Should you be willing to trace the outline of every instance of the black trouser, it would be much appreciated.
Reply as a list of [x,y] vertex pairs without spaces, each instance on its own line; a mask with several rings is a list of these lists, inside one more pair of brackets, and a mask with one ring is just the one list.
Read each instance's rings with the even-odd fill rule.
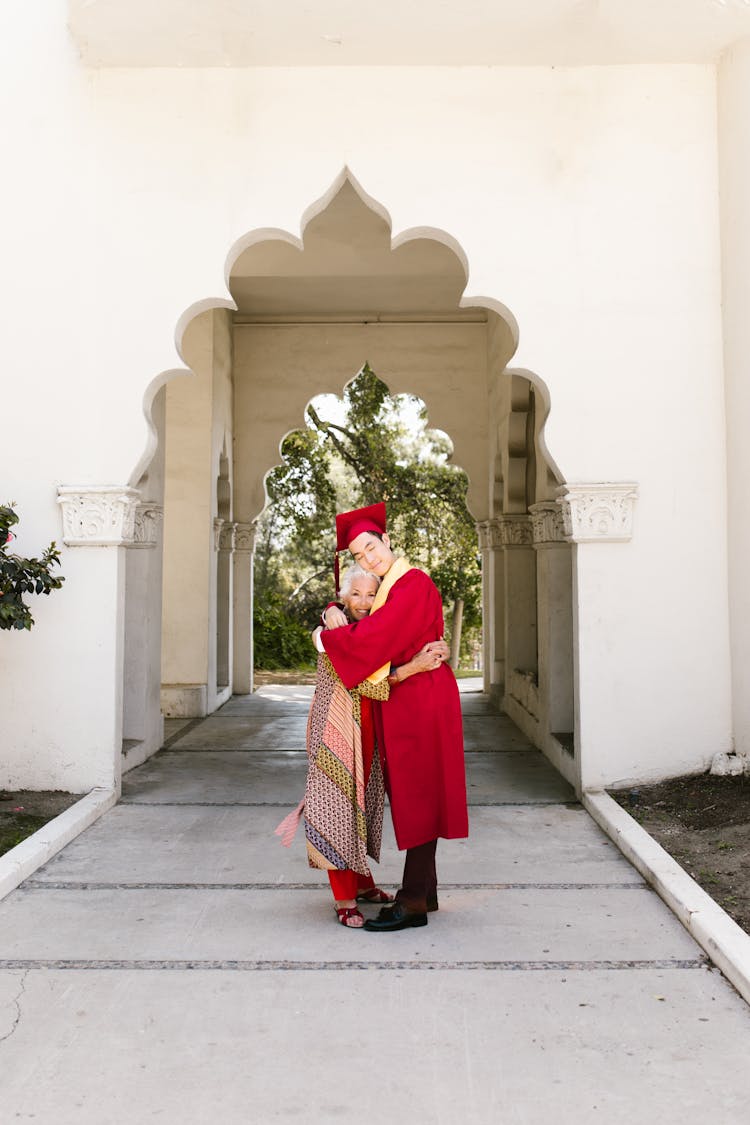
[[407,849],[401,887],[395,897],[409,909],[418,912],[426,912],[428,902],[437,903],[436,849],[437,838],[419,846]]

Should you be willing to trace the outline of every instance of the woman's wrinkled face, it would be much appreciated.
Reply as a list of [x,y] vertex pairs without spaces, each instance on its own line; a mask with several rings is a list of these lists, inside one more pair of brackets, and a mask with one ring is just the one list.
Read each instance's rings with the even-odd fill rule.
[[347,607],[353,621],[358,621],[368,615],[372,607],[377,590],[378,584],[374,578],[364,576],[353,581],[348,593],[342,600]]

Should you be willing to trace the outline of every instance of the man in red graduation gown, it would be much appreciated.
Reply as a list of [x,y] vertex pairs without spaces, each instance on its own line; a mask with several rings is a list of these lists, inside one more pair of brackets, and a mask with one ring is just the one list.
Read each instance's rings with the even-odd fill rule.
[[394,902],[365,924],[367,930],[386,931],[427,924],[427,912],[438,908],[435,860],[437,838],[464,838],[468,832],[461,711],[456,679],[448,664],[398,683],[398,666],[409,661],[425,644],[443,637],[442,598],[428,574],[394,555],[385,528],[385,503],[337,516],[337,548],[349,549],[357,563],[383,580],[371,616],[351,625],[334,605],[325,612],[326,627],[318,639],[346,687],[390,673],[391,691],[388,702],[374,705],[376,726],[398,847],[407,850],[402,883]]

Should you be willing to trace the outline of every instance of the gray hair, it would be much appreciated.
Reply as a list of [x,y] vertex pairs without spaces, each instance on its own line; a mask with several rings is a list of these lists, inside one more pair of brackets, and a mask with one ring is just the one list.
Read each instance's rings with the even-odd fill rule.
[[341,581],[339,596],[341,600],[345,600],[349,595],[353,583],[360,578],[374,579],[376,583],[376,589],[380,584],[381,578],[374,573],[366,571],[363,567],[358,564],[354,564],[346,570]]

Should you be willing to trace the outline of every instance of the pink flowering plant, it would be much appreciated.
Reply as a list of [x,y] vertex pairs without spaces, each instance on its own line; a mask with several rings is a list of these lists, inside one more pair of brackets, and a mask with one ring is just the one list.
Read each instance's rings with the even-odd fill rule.
[[61,576],[53,577],[51,569],[60,564],[60,555],[54,540],[46,549],[40,558],[25,558],[10,551],[9,546],[15,537],[10,529],[18,523],[19,518],[12,505],[0,506],[0,629],[31,629],[34,619],[24,600],[27,595],[49,594],[53,589],[60,589],[65,579]]

